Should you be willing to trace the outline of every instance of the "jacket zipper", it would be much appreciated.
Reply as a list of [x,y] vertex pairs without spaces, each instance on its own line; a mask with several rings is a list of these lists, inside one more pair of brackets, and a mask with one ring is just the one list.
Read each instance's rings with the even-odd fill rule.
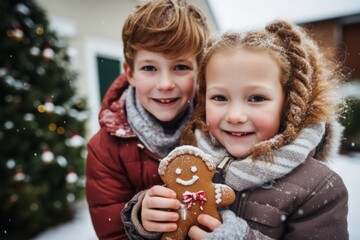
[[241,192],[237,206],[237,215],[240,217],[242,217],[242,214],[243,210],[242,212],[244,201],[245,203],[245,199],[247,196],[246,192]]

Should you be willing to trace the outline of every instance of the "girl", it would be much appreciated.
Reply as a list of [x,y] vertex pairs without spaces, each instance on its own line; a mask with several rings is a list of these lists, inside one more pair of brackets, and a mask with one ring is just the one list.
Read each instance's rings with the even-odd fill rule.
[[[212,232],[207,232],[195,225],[190,229],[189,236],[193,239],[279,239],[348,239],[347,224],[347,190],[341,178],[324,164],[338,148],[342,128],[335,120],[340,109],[340,100],[335,97],[334,91],[341,78],[337,68],[324,58],[312,40],[299,27],[283,21],[276,21],[266,26],[264,30],[249,32],[245,34],[227,33],[210,41],[206,47],[199,75],[199,103],[195,110],[193,120],[184,133],[183,144],[197,145],[208,153],[217,156],[221,153],[230,156],[231,160],[226,163],[232,172],[222,171],[226,184],[237,188],[237,201],[231,206],[231,210],[222,211],[223,224],[207,215],[200,215],[197,220]],[[321,122],[326,123],[325,134],[320,143],[312,146],[313,150],[302,164],[280,178],[272,170],[271,163],[278,161],[274,149],[287,149],[303,130]],[[259,171],[258,166],[268,174],[269,184],[261,187],[250,188],[243,183],[265,173]],[[255,164],[249,164],[245,174],[241,176],[241,169],[233,167],[250,155]],[[281,157],[290,164],[297,156],[285,151]],[[306,137],[311,140],[315,135]],[[266,169],[266,162],[271,165]]]
[[[208,233],[194,225],[189,233],[190,238],[228,239],[308,239],[312,238],[325,239],[332,238],[347,239],[347,191],[340,177],[321,163],[333,157],[338,149],[342,128],[335,120],[338,101],[331,94],[340,78],[333,66],[323,58],[315,45],[302,30],[288,23],[280,21],[268,25],[265,30],[250,32],[243,35],[230,33],[211,40],[205,50],[199,76],[199,101],[194,113],[192,122],[185,131],[182,143],[195,145],[216,158],[220,173],[215,180],[226,183],[237,190],[237,200],[230,209],[222,212],[223,224],[207,215],[200,215],[197,221],[214,232]],[[179,208],[180,204],[174,197],[174,192],[162,186],[155,186],[150,189],[135,196],[124,209],[122,217],[127,220],[131,217],[132,230],[129,237],[154,239],[161,234],[155,232],[175,231],[178,213],[166,210]]]

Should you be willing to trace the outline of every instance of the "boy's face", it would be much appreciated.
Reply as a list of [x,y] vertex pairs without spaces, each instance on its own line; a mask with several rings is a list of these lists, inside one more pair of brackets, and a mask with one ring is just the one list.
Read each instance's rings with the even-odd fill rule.
[[227,150],[232,155],[239,158],[247,156],[254,145],[259,142],[274,137],[279,131],[282,110],[284,102],[284,95],[280,80],[280,69],[276,61],[267,53],[263,51],[258,52],[240,49],[230,52],[221,53],[213,55],[208,63],[206,70],[206,121],[209,127],[210,132]]
[[133,72],[128,66],[124,66],[127,77],[130,83],[136,90],[136,96],[144,108],[156,118],[160,121],[165,122],[171,121],[184,111],[189,104],[192,103],[195,92],[197,69],[196,57],[191,57],[171,59],[162,54],[148,51],[146,50],[138,50],[135,56]]

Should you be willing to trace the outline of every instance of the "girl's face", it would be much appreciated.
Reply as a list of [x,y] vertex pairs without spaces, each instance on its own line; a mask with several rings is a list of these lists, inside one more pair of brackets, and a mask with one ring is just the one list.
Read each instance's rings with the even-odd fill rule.
[[254,145],[259,142],[274,137],[279,131],[282,110],[284,103],[284,95],[280,80],[280,69],[276,61],[265,51],[258,51],[242,49],[238,49],[234,51],[230,51],[214,54],[210,59],[206,68],[206,121],[208,125],[210,133],[223,145],[232,156],[240,158],[247,156]]
[[167,122],[172,120],[185,110],[188,105],[192,102],[195,92],[197,68],[196,58],[192,57],[171,59],[162,54],[143,50],[138,50],[134,60],[134,67],[133,71],[126,65],[124,65],[125,72],[130,83],[136,90],[136,97],[145,109],[156,118],[160,121]]

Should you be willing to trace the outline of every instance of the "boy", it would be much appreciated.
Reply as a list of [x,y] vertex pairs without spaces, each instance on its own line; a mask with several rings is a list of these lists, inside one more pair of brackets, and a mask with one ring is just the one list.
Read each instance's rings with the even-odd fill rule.
[[180,136],[193,111],[193,100],[195,91],[198,63],[208,35],[208,28],[205,18],[199,9],[183,0],[151,0],[138,5],[128,17],[123,28],[122,35],[125,59],[124,68],[125,72],[115,80],[104,97],[99,116],[101,128],[96,135],[91,138],[88,144],[86,195],[94,228],[100,239],[115,239],[126,238],[123,224],[120,217],[120,213],[124,206],[137,192],[162,183],[157,171],[159,160],[166,155],[179,144]]

